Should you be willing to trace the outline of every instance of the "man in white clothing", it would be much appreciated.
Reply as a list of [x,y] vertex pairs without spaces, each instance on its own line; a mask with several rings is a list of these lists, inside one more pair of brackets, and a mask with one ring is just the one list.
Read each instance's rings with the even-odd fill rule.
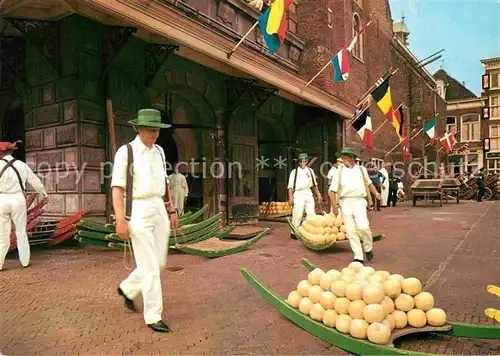
[[173,198],[173,203],[179,217],[184,215],[184,209],[185,203],[188,197],[189,190],[187,182],[185,175],[179,172],[180,163],[178,163],[175,167],[174,173],[169,176],[170,184],[172,190]]
[[388,203],[389,193],[389,175],[388,170],[391,166],[391,162],[385,162],[384,168],[380,169],[380,173],[384,176],[384,183],[382,183],[381,188],[381,207],[387,207]]
[[[145,109],[139,111],[137,119],[129,121],[138,133],[137,137],[132,142],[119,148],[116,154],[111,184],[112,190],[114,212],[116,217],[116,232],[125,240],[131,239],[136,266],[128,278],[121,282],[117,292],[124,298],[125,306],[132,311],[136,311],[134,301],[142,290],[144,306],[143,310],[145,323],[156,332],[168,332],[168,327],[162,320],[163,301],[160,274],[161,270],[166,266],[170,228],[177,229],[178,220],[171,197],[170,188],[166,189],[167,178],[165,154],[162,148],[155,143],[159,136],[160,128],[166,128],[172,126],[161,122],[161,115],[159,111],[154,109]],[[163,198],[167,192],[168,198],[168,216]],[[124,205],[124,196],[126,200]]]
[[14,158],[11,153],[18,148],[17,144],[21,143],[21,141],[17,141],[13,143],[5,142],[0,142],[0,269],[1,271],[10,245],[11,225],[13,221],[15,227],[19,259],[23,267],[27,267],[30,262],[30,248],[26,231],[27,217],[26,200],[25,195],[26,187],[26,183],[32,186],[34,190],[46,199],[48,195],[42,183],[27,164]]
[[[363,263],[363,248],[369,261],[373,260],[373,240],[367,215],[367,202],[370,192],[375,196],[378,201],[382,198],[371,181],[365,167],[355,164],[356,152],[351,148],[347,147],[342,149],[340,154],[343,160],[343,167],[338,170],[337,175],[333,177],[329,190],[329,194],[332,204],[332,210],[335,215],[341,214],[344,220],[347,238],[354,255],[354,260]],[[337,204],[337,196],[339,200]]]
[[[319,202],[322,198],[317,185],[317,178],[313,170],[307,166],[308,162],[308,157],[306,153],[302,153],[298,155],[299,166],[291,171],[288,184],[288,194],[289,204],[293,207],[292,214],[292,223],[294,227],[299,228],[302,221],[304,209],[305,209],[308,216],[315,216],[315,204],[312,191],[313,189]],[[292,232],[291,238],[296,238]]]
[[328,185],[330,185],[333,177],[336,173],[338,169],[338,167],[342,164],[342,160],[339,156],[339,158],[336,158],[334,162],[332,167],[327,174],[327,177]]

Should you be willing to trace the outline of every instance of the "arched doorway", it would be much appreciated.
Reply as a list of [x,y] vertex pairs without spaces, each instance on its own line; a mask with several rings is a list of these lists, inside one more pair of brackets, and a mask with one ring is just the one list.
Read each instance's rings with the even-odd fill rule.
[[26,161],[26,153],[25,149],[26,145],[25,138],[24,112],[21,107],[9,107],[5,110],[2,137],[2,141],[14,142],[20,139],[23,143],[20,145],[18,150],[14,151],[13,157],[19,160]]
[[215,115],[213,109],[204,97],[193,89],[180,85],[172,85],[166,87],[164,91],[160,92],[157,97],[154,106],[163,111],[163,121],[174,126],[161,132],[157,143],[165,150],[168,164],[167,168],[174,168],[175,161],[181,163],[180,172],[185,174],[189,189],[189,194],[186,207],[186,211],[197,209],[208,203],[210,207],[206,214],[213,214],[217,206],[214,198],[215,180],[210,175],[210,164],[214,161],[215,153],[214,141],[209,135],[210,131],[203,127],[215,120]]

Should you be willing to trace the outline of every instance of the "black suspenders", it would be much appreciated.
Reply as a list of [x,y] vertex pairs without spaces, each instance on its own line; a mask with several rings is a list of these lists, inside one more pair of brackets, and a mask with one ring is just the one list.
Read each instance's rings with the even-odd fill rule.
[[[316,179],[315,176],[309,167],[308,168],[309,172],[310,172],[313,184],[313,187],[316,187],[317,185]],[[295,168],[295,173],[294,177],[293,190],[295,193],[296,181],[298,172],[298,168]]]
[[15,167],[14,165],[13,165],[16,160],[17,159],[12,159],[11,161],[5,160],[7,159],[2,159],[6,164],[6,165],[0,172],[0,178],[2,177],[4,173],[9,167],[13,169],[18,179],[21,190],[23,193],[24,194],[25,193],[25,189],[22,182],[22,179],[19,172]]

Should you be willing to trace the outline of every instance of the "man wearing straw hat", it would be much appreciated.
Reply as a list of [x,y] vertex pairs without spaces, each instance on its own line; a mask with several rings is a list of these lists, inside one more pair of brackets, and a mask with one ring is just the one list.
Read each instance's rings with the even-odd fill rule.
[[[315,204],[312,189],[320,203],[322,198],[317,185],[317,178],[313,170],[307,166],[308,162],[308,157],[307,153],[300,153],[298,156],[298,167],[292,170],[289,177],[288,188],[288,194],[289,204],[293,207],[292,214],[292,225],[297,228],[300,226],[303,216],[304,208],[308,216],[315,216]],[[292,233],[290,238],[296,238]]]
[[[380,194],[372,183],[365,167],[355,164],[355,160],[357,156],[353,148],[347,147],[341,150],[340,155],[343,160],[343,167],[339,168],[336,176],[333,177],[329,190],[329,194],[332,204],[332,210],[335,215],[341,214],[343,217],[347,238],[354,255],[354,261],[363,263],[363,248],[369,261],[373,260],[373,240],[367,215],[367,200],[370,196],[370,192],[375,196],[377,200],[381,199]],[[338,198],[338,207],[337,204],[337,196]]]
[[3,265],[10,246],[11,223],[14,223],[16,234],[18,254],[21,265],[25,267],[29,266],[30,260],[30,248],[28,240],[26,228],[27,221],[26,196],[25,198],[26,183],[30,184],[34,190],[45,198],[49,197],[42,183],[27,164],[21,161],[15,159],[12,155],[14,150],[18,149],[18,145],[22,141],[17,141],[13,143],[7,142],[0,142],[0,271],[3,269]]
[[[132,243],[136,267],[128,277],[119,284],[118,292],[124,299],[126,308],[136,312],[134,301],[142,291],[144,305],[143,310],[145,323],[156,332],[168,332],[168,327],[162,320],[163,301],[160,274],[161,270],[166,266],[170,228],[176,229],[178,220],[171,196],[170,188],[164,183],[169,181],[166,172],[166,162],[164,150],[155,143],[159,136],[160,128],[167,128],[171,125],[161,123],[161,115],[159,111],[154,109],[144,109],[139,111],[137,119],[129,121],[138,134],[132,142],[119,148],[116,153],[111,184],[112,188],[113,204],[116,220],[116,232],[125,240],[131,239]],[[168,216],[163,198],[166,193],[168,197]],[[131,169],[126,169],[130,163]],[[126,203],[124,208],[124,198],[126,198]]]

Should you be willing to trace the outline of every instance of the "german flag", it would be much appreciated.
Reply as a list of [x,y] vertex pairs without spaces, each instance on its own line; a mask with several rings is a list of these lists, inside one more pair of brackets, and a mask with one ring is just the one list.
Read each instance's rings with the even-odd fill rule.
[[394,121],[393,120],[393,125],[395,128],[399,137],[400,141],[402,141],[405,135],[404,118],[403,108],[403,104],[401,104],[396,110],[395,112],[396,126]]
[[401,125],[396,115],[392,103],[391,93],[389,81],[390,76],[389,74],[371,93],[372,97],[377,103],[377,104],[386,117],[393,125],[401,142],[403,140],[401,133],[400,135]]

